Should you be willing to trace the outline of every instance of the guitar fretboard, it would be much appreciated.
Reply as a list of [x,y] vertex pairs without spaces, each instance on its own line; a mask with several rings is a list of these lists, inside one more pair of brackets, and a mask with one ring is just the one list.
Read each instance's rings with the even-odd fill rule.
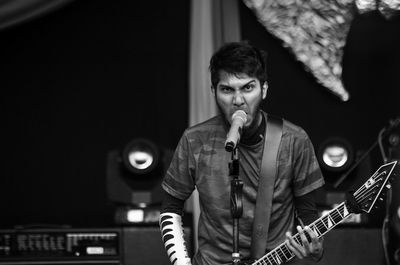
[[[325,215],[321,217],[309,225],[310,229],[314,231],[318,238],[322,236],[328,232],[332,229],[338,224],[347,218],[351,213],[349,212],[345,202],[342,202],[341,204],[330,211]],[[260,259],[251,264],[253,265],[279,265],[284,263],[292,259],[295,255],[290,250],[285,243],[283,243],[277,247],[264,256]],[[303,245],[299,234],[298,233],[293,236],[293,238],[298,244]]]
[[[331,230],[354,212],[359,212],[359,210],[369,213],[386,185],[389,178],[396,167],[397,161],[393,161],[381,166],[352,196],[348,198],[348,201],[343,202],[332,210],[309,225],[310,229],[314,231],[318,238],[322,236]],[[295,256],[288,247],[286,243],[282,243],[263,257],[252,263],[252,265],[280,265],[290,260]],[[303,245],[299,232],[292,237],[298,244]],[[348,205],[353,210],[349,211]],[[390,185],[386,187],[390,189]]]

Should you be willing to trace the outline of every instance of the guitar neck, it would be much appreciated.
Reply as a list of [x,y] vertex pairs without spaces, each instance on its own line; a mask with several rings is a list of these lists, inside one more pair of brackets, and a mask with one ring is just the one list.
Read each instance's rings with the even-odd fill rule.
[[[357,191],[348,197],[348,201],[343,202],[332,210],[309,225],[310,229],[314,231],[318,238],[319,238],[331,230],[354,212],[359,212],[363,211],[369,213],[377,200],[381,194],[384,187],[389,189],[391,185],[387,185],[389,177],[391,176],[397,164],[397,161],[392,161],[380,167]],[[295,255],[289,249],[285,243],[283,243],[256,261],[251,264],[254,265],[280,265],[292,259]],[[299,244],[302,245],[302,241],[300,236],[297,232],[292,238]],[[399,173],[400,169],[398,167],[394,174],[395,175]],[[349,210],[348,205],[351,207],[352,211]]]
[[[314,231],[314,232],[319,238],[334,228],[338,224],[347,218],[351,214],[346,205],[346,202],[342,202],[342,203],[330,211],[325,215],[321,217],[309,225],[310,229]],[[292,259],[295,255],[289,249],[285,243],[283,243],[253,263],[251,265],[279,265],[284,263]],[[299,233],[298,233],[293,236],[293,238],[298,244],[302,245],[301,240]]]

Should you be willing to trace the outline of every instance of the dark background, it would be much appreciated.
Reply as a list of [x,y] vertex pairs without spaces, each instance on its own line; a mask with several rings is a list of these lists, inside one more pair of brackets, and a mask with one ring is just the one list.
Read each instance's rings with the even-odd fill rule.
[[18,224],[66,224],[76,226],[103,226],[112,222],[112,208],[106,199],[105,180],[107,151],[117,148],[121,148],[135,137],[145,137],[151,139],[161,146],[173,148],[187,124],[188,110],[188,79],[187,75],[188,57],[189,3],[184,0],[170,2],[122,1],[116,2],[91,0],[87,1],[75,1],[58,11],[22,25],[0,32],[1,120],[3,134],[1,144],[1,184],[0,223],[3,227]]
[[[31,224],[65,224],[73,226],[112,226],[113,207],[106,197],[106,157],[109,150],[121,148],[135,137],[145,137],[168,149],[174,149],[181,134],[188,124],[188,73],[190,1],[181,0],[169,2],[123,1],[119,3],[101,0],[74,1],[58,11],[0,32],[0,83],[1,87],[0,118],[2,130],[0,176],[0,227]],[[376,140],[378,133],[392,119],[399,115],[400,59],[400,18],[388,21],[376,13],[356,17],[350,30],[344,56],[344,82],[351,96],[350,102],[342,102],[317,83],[288,50],[259,24],[250,10],[240,3],[242,37],[269,52],[269,93],[263,109],[283,117],[303,127],[309,134],[316,147],[329,136],[345,137],[356,150],[367,150]],[[379,153],[375,150],[374,155],[379,164]]]

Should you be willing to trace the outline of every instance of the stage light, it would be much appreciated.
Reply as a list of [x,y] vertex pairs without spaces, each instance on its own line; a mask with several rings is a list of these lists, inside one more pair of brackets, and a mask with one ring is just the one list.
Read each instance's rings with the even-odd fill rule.
[[138,138],[132,140],[120,150],[113,150],[108,153],[107,162],[107,182],[106,184],[108,199],[117,204],[143,208],[161,204],[161,196],[162,192],[161,183],[163,177],[172,157],[173,151],[158,146],[152,141],[142,138]]
[[322,168],[328,171],[333,172],[342,172],[349,168],[350,165],[354,162],[353,151],[352,147],[344,138],[338,138],[330,138],[326,140],[319,146],[318,153],[318,159]]
[[323,152],[322,157],[323,162],[328,166],[334,168],[339,168],[343,166],[348,160],[349,156],[348,152],[343,146],[333,145],[331,146],[327,146]]
[[153,162],[153,158],[152,154],[138,150],[134,150],[128,155],[128,159],[129,161],[131,166],[138,170],[144,170],[148,168]]
[[160,209],[157,207],[145,207],[143,208],[127,206],[119,206],[116,210],[114,220],[116,224],[125,225],[151,225],[158,224],[160,212]]
[[143,222],[144,220],[144,211],[141,209],[132,209],[127,211],[127,221],[134,223]]
[[159,150],[154,143],[146,139],[135,139],[126,145],[123,151],[122,156],[125,167],[136,176],[139,176],[147,174],[152,171],[155,170],[158,165],[159,161]]

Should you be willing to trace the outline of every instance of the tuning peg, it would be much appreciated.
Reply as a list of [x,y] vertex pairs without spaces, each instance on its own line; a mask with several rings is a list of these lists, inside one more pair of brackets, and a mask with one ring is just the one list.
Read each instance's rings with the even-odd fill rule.
[[381,197],[380,196],[379,201],[383,201],[385,200]]

